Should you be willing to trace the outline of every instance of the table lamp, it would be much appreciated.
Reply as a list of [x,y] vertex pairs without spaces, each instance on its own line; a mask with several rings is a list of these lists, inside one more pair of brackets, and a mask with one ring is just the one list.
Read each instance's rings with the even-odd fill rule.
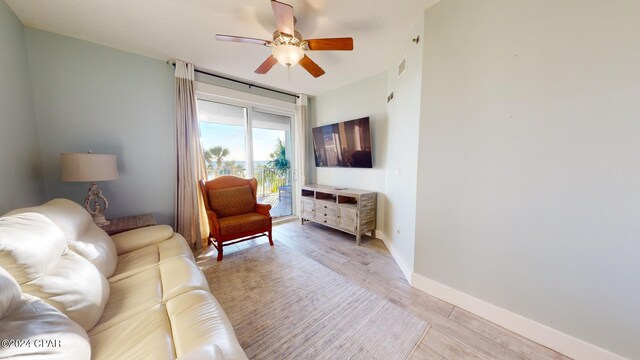
[[[101,154],[90,153],[65,153],[61,154],[62,171],[62,181],[69,182],[92,182],[85,200],[85,207],[92,216],[94,223],[100,226],[108,225],[110,222],[105,219],[104,214],[108,208],[109,204],[96,182],[115,180],[118,178],[116,155]],[[100,205],[101,199],[104,204],[104,210]]]

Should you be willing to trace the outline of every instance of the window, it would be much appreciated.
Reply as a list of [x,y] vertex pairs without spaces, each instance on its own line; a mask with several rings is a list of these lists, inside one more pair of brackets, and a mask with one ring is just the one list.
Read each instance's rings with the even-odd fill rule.
[[267,203],[272,205],[271,213],[274,218],[293,215],[293,193],[292,169],[293,161],[292,114],[279,114],[272,111],[246,106],[235,105],[203,99],[198,99],[197,103],[202,145],[209,179],[224,175],[234,175],[247,178],[254,177],[258,180],[257,198],[259,203]]

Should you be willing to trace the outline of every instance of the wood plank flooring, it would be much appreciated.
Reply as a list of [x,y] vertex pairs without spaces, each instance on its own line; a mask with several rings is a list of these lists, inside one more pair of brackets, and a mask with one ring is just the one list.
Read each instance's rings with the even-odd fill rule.
[[[355,246],[355,237],[335,230],[311,223],[303,225],[295,221],[274,225],[274,238],[277,246],[285,245],[314,260],[348,279],[406,309],[430,324],[421,340],[417,345],[409,359],[427,359],[569,359],[562,355],[468,312],[411,287],[405,278],[382,241],[364,236],[360,247]],[[260,238],[224,248],[226,254],[242,250],[266,242],[266,238]],[[215,252],[215,248],[205,249],[206,253]]]

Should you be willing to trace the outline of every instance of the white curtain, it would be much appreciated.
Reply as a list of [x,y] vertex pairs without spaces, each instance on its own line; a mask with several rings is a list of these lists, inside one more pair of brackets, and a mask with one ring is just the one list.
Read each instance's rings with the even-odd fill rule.
[[307,174],[306,170],[307,166],[307,150],[306,152],[307,145],[306,138],[307,140],[308,117],[308,96],[300,93],[296,103],[296,157],[295,155],[296,163],[296,169],[295,180],[296,178],[299,186],[307,184]]
[[194,66],[177,60],[175,67],[175,125],[177,160],[177,186],[175,206],[175,224],[176,232],[182,234],[192,247],[198,248],[202,247],[203,230],[201,221],[203,205],[203,200],[199,192],[198,181],[202,179],[206,180],[206,172],[200,140],[199,126],[197,117],[196,100],[194,86]]

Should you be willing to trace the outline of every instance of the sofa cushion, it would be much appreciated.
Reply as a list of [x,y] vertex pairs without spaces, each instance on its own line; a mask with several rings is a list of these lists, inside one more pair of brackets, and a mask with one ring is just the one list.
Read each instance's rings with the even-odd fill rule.
[[87,260],[74,252],[67,249],[64,236],[59,228],[45,216],[37,213],[22,213],[0,218],[0,266],[4,267],[19,283],[23,292],[40,298],[62,312],[87,330],[94,326],[100,317],[109,296],[109,288],[106,278]]
[[113,235],[112,238],[117,250],[117,254],[121,254],[136,250],[148,246],[153,245],[173,237],[175,233],[171,227],[167,225],[156,225],[152,226],[136,229]]
[[198,268],[192,259],[184,257],[175,257],[160,262],[152,267],[116,281],[110,281],[111,287],[111,295],[99,323],[89,332],[92,336],[109,328],[139,313],[167,300],[193,290],[208,290],[209,286],[203,274]]
[[109,297],[110,289],[107,281],[97,269],[84,258],[73,252],[69,251],[67,254],[63,255],[53,268],[43,277],[21,285],[24,292],[38,297],[59,310],[87,330],[91,329],[99,320]]
[[52,306],[33,296],[23,294],[20,305],[0,320],[0,339],[17,339],[24,340],[20,346],[0,347],[0,359],[11,358],[29,360],[66,359],[73,360],[88,360],[91,356],[91,349],[86,332],[77,324]]
[[158,269],[154,267],[118,281],[110,283],[110,298],[98,323],[89,332],[90,336],[100,333],[132,317],[141,312],[152,308],[162,302],[162,283],[160,279],[160,274]]
[[62,233],[47,217],[34,213],[24,213],[0,218],[0,266],[9,272],[19,284],[24,283],[43,276],[56,264],[59,259],[68,249]]
[[0,266],[0,320],[6,315],[12,312],[20,303],[21,298],[22,294],[21,290],[18,284],[12,276],[4,269]]
[[138,312],[133,316],[100,333],[90,335],[90,340],[92,351],[92,360],[136,359],[173,360],[175,356],[172,328],[163,304],[159,304],[147,310]]
[[194,261],[193,254],[185,239],[180,234],[174,233],[170,238],[161,242],[122,254],[118,256],[118,264],[114,275],[108,279],[111,282],[117,281],[121,279],[132,275],[143,270],[156,266],[160,262],[175,257],[184,257]]
[[255,210],[255,205],[256,201],[253,196],[251,188],[248,184],[243,186],[241,186],[219,189],[210,189],[208,193],[209,202],[212,210],[215,212],[218,218],[222,218],[256,211]]
[[220,231],[220,235],[229,235],[247,232],[257,232],[267,230],[271,220],[266,216],[253,212],[251,213],[237,215],[219,219]]
[[20,346],[0,346],[0,358],[18,357],[22,359],[89,359],[90,353],[88,338],[86,332],[62,313],[35,297],[22,294],[20,287],[13,277],[4,269],[0,267],[0,340],[21,340]]
[[166,302],[167,310],[174,333],[174,340],[176,355],[180,357],[187,354],[195,349],[213,344],[221,350],[225,359],[246,360],[246,356],[239,344],[232,326],[222,308],[213,295],[209,291],[197,290],[184,293]]
[[65,199],[54,199],[42,205],[35,207],[14,210],[6,215],[11,215],[28,212],[35,212],[44,215],[60,228],[70,249],[87,259],[106,277],[110,277],[115,272],[117,257],[116,248],[107,233],[94,223],[91,216],[83,207],[72,201]]

